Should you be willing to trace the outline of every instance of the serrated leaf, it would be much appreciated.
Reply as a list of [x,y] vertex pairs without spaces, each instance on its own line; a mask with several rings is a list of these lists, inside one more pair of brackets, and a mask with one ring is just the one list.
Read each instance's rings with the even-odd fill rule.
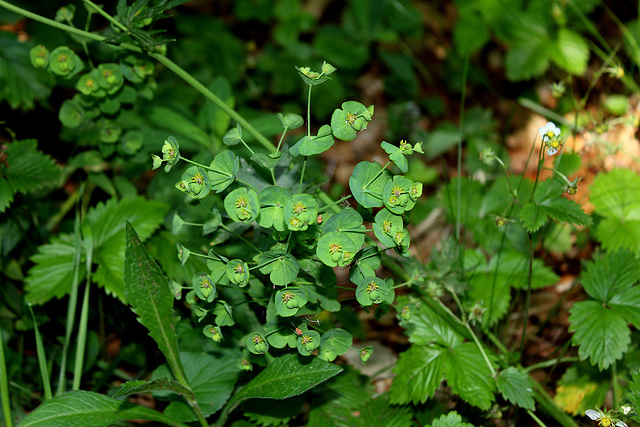
[[[185,370],[185,374],[197,402],[205,417],[209,416],[221,409],[234,390],[240,370],[237,366],[237,362],[240,357],[239,353],[227,353],[222,356],[215,356],[205,353],[181,352],[180,357]],[[192,409],[183,400],[172,401],[163,413],[184,422],[197,420]],[[158,369],[154,374],[158,374]]]
[[428,306],[424,304],[420,309],[411,319],[408,323],[406,332],[411,342],[415,344],[428,344],[435,343],[447,347],[454,347],[462,343],[463,338],[452,326],[448,324],[444,318],[436,313]]
[[90,228],[93,239],[94,251],[93,258],[98,267],[92,278],[109,294],[113,294],[125,303],[122,265],[125,253],[125,222],[129,221],[135,227],[141,239],[145,240],[162,224],[168,206],[159,201],[147,200],[141,197],[118,200],[113,198],[104,203],[100,203],[88,211],[82,234],[86,234],[86,227]]
[[514,81],[525,80],[541,76],[548,69],[553,43],[546,37],[536,34],[526,40],[520,40],[512,45],[507,53],[505,61],[506,71],[506,75],[509,80]]
[[364,427],[377,425],[380,426],[408,426],[412,424],[413,414],[409,407],[397,406],[391,406],[387,396],[380,396],[374,399],[369,399],[366,404],[358,408],[360,415],[358,424],[354,423],[350,425],[358,425]]
[[507,369],[500,371],[496,379],[496,383],[499,391],[505,399],[518,406],[530,410],[535,410],[535,403],[533,397],[532,383],[528,375],[514,367],[508,367]]
[[157,421],[164,424],[174,426],[186,426],[161,413],[148,408],[111,398],[98,393],[77,390],[59,395],[43,403],[21,421],[20,425],[27,427],[35,426],[40,427],[57,427],[61,426],[70,427],[99,427],[133,419],[141,419]]
[[588,263],[582,276],[582,285],[589,296],[601,302],[608,302],[613,297],[622,293],[630,288],[640,279],[640,268],[636,256],[629,251],[619,251],[615,252],[608,252],[592,261]]
[[531,202],[524,205],[519,215],[523,226],[530,233],[534,233],[540,229],[548,220],[548,216],[544,209],[541,206],[534,202]]
[[341,372],[342,368],[317,358],[301,359],[297,354],[287,354],[274,360],[259,374],[254,378],[229,400],[225,406],[218,421],[222,425],[232,411],[243,401],[253,398],[283,399],[298,395],[316,386]]
[[598,301],[582,301],[574,304],[570,311],[569,323],[571,323],[569,331],[574,333],[572,339],[573,345],[579,345],[579,355],[581,360],[589,359],[591,364],[598,365],[600,370],[607,369],[612,363],[621,358],[628,349],[631,333],[626,320],[614,310],[608,308]]
[[184,370],[178,352],[178,343],[176,331],[176,323],[173,313],[174,298],[166,278],[155,261],[151,258],[136,232],[127,220],[126,225],[126,247],[124,267],[124,280],[125,288],[124,292],[133,312],[138,316],[138,321],[149,330],[149,335],[155,340],[166,359],[176,379],[185,386],[186,381]]
[[[468,403],[484,410],[488,410],[494,400],[495,382],[492,377],[492,373],[487,365],[483,356],[474,343],[466,342],[449,349],[444,354],[445,360],[443,364],[447,383],[455,393]],[[495,365],[494,358],[490,352],[489,357],[493,366]]]
[[462,421],[461,416],[457,412],[453,411],[441,416],[433,421],[432,427],[474,427],[473,425]]
[[447,349],[439,346],[414,345],[401,354],[398,361],[393,369],[395,375],[390,391],[390,400],[392,404],[402,404],[411,403],[415,404],[424,403],[428,399],[432,398],[443,380],[445,375],[445,362]]
[[128,381],[120,386],[120,387],[111,397],[115,398],[115,397],[148,392],[159,390],[164,390],[171,391],[186,396],[192,397],[193,395],[192,391],[175,381],[167,378],[158,378],[158,379],[151,381],[138,380]]
[[[28,272],[25,288],[27,292],[26,299],[33,304],[42,304],[55,297],[60,298],[69,293],[73,279],[75,246],[75,237],[71,234],[63,234],[50,240],[51,242],[40,246],[37,253],[30,258],[35,264]],[[80,278],[84,277],[84,262],[82,264]]]
[[600,173],[594,180],[591,186],[590,198],[595,207],[595,212],[605,217],[598,225],[596,229],[597,238],[605,249],[613,250],[618,249],[630,249],[640,254],[640,200],[637,196],[640,192],[640,175],[628,169],[616,169],[608,173]]

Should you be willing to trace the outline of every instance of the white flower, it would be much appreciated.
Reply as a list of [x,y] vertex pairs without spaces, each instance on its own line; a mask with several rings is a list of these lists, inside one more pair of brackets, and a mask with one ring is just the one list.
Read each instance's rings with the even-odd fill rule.
[[543,143],[545,143],[551,139],[555,137],[556,139],[560,134],[560,128],[559,128],[552,122],[547,122],[543,127],[539,129],[539,132],[542,137]]
[[632,408],[630,405],[624,405],[620,406],[620,411],[625,415],[629,414],[631,412]]
[[609,426],[613,425],[617,427],[628,427],[626,423],[617,419],[611,417],[608,412],[606,413],[599,409],[594,410],[590,409],[585,411],[585,415],[586,415],[592,420],[598,420],[598,425],[603,426]]

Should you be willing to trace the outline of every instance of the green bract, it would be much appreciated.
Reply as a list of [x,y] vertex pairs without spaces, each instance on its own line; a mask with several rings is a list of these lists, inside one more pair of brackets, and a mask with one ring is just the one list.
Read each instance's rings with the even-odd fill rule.
[[304,289],[296,287],[289,287],[275,293],[275,304],[277,315],[284,317],[289,317],[295,315],[301,307],[307,304],[308,298]]
[[268,343],[266,341],[263,336],[259,333],[254,333],[248,337],[247,342],[247,348],[251,353],[258,354],[263,354],[267,352],[269,347]]
[[355,101],[347,101],[342,104],[342,109],[336,109],[332,115],[331,122],[331,131],[336,138],[346,141],[350,141],[355,139],[357,132],[366,129],[369,122],[371,121],[373,113],[373,106],[367,107],[360,103]]
[[325,61],[322,66],[321,72],[312,71],[309,67],[295,67],[298,72],[300,76],[307,85],[314,86],[319,85],[331,79],[327,76],[336,71],[335,67]]
[[161,158],[153,154],[152,153],[153,165],[154,170],[161,166],[162,162],[167,162],[164,168],[165,172],[169,172],[174,165],[179,161],[180,157],[179,149],[179,145],[177,141],[173,136],[169,136],[165,141],[163,145],[162,150],[163,157]]
[[385,206],[392,212],[399,215],[412,209],[415,205],[417,199],[422,193],[422,184],[416,183],[405,177],[398,175],[387,181],[383,190],[383,201]]
[[179,243],[177,243],[178,258],[180,261],[183,267],[190,255],[190,250]]
[[402,308],[400,314],[400,321],[403,326],[406,326],[407,322],[409,322],[413,315],[416,311],[416,305],[412,303],[406,303]]
[[243,287],[248,283],[250,275],[248,265],[241,260],[237,259],[233,259],[228,262],[226,266],[226,272],[227,276],[231,283],[235,284],[241,287]]
[[264,274],[269,274],[271,282],[275,285],[284,286],[292,282],[297,277],[299,270],[299,266],[295,257],[281,250],[273,250],[262,253],[257,261],[260,266],[260,271]]
[[242,129],[239,123],[237,126],[227,131],[223,137],[223,143],[229,146],[232,146],[238,144],[242,138]]
[[59,22],[67,22],[72,20],[75,14],[76,8],[76,6],[72,4],[68,4],[68,5],[61,7],[56,11],[55,20]]
[[363,224],[363,218],[358,212],[351,208],[347,208],[332,216],[323,224],[322,229],[323,234],[330,232],[340,232],[346,234],[354,243],[356,250],[359,250],[364,244],[366,228]]
[[216,301],[216,303],[212,313],[215,317],[215,321],[216,325],[221,326],[234,326],[235,322],[232,315],[232,309],[230,305],[224,301]]
[[384,301],[391,291],[389,285],[383,280],[377,277],[370,277],[365,279],[356,287],[356,298],[359,303],[364,306],[369,306],[373,304],[378,304]]
[[351,334],[342,329],[337,328],[335,329],[331,329],[323,334],[321,341],[318,357],[329,362],[333,361],[337,356],[345,354],[351,347],[353,340]]
[[219,342],[221,341],[223,337],[220,328],[209,324],[204,327],[203,330],[204,335],[210,338],[215,342]]
[[374,347],[372,346],[368,346],[361,349],[360,349],[359,353],[360,359],[362,364],[365,365],[373,353],[374,349]]
[[33,47],[30,51],[30,58],[33,66],[37,68],[46,68],[49,62],[50,55],[48,50],[44,45],[40,45]]
[[304,119],[299,115],[291,113],[287,113],[283,115],[282,113],[277,113],[277,117],[281,123],[284,128],[289,129],[296,129],[300,127],[304,124]]
[[99,138],[101,142],[108,143],[115,143],[119,138],[122,132],[122,129],[120,125],[110,120],[101,119],[98,125],[99,129]]
[[114,63],[108,63],[106,64],[100,64],[97,69],[98,75],[98,83],[108,94],[112,94],[118,91],[122,86],[124,81],[122,71],[119,65]]
[[349,180],[349,186],[356,201],[365,208],[381,207],[383,204],[382,195],[385,184],[389,180],[390,174],[387,170],[383,170],[381,165],[376,162],[372,162],[362,161],[356,166]]
[[238,222],[251,222],[257,217],[260,211],[260,203],[256,192],[252,189],[247,190],[246,188],[242,187],[234,190],[225,197],[224,204],[226,212],[233,221]]
[[49,58],[49,69],[52,73],[69,78],[81,71],[84,66],[80,59],[72,50],[65,46],[60,46],[52,51]]
[[239,168],[239,158],[232,152],[228,150],[225,150],[216,155],[214,159],[210,164],[208,173],[211,185],[211,190],[220,193],[232,183]]
[[329,232],[331,233],[324,234],[317,243],[316,253],[319,259],[326,265],[330,267],[334,267],[339,266],[343,267],[348,265],[353,259],[357,250],[354,242],[347,234],[338,232]]
[[360,283],[364,278],[376,275],[376,271],[381,265],[381,256],[377,246],[368,246],[357,252],[354,262],[350,269],[350,280],[354,283]]
[[302,192],[301,194],[296,194],[288,200],[284,208],[284,219],[289,230],[296,231],[306,230],[311,223],[315,223],[318,211],[318,205],[315,199],[311,196]]
[[178,212],[176,212],[173,217],[172,222],[172,234],[176,235],[180,233],[185,223],[185,221],[179,216]]
[[297,343],[297,348],[299,353],[304,356],[309,356],[315,349],[319,347],[321,340],[321,338],[318,332],[312,330],[312,331],[303,332],[298,338]]
[[318,131],[317,136],[304,136],[295,144],[289,149],[290,155],[296,156],[301,155],[306,156],[318,154],[328,150],[335,142],[330,125],[323,125]]
[[204,222],[203,228],[202,235],[207,235],[217,230],[222,223],[222,219],[219,211],[214,208],[212,212],[212,218],[211,218]]
[[208,302],[212,302],[216,298],[217,294],[216,287],[212,279],[209,275],[203,274],[194,277],[192,281],[192,285],[197,294],[199,298]]
[[200,199],[207,196],[210,191],[210,181],[207,173],[203,168],[196,166],[190,166],[183,174],[180,183],[185,184],[179,189],[185,188],[188,195],[193,198]]
[[143,134],[139,131],[135,130],[130,130],[123,135],[121,139],[121,143],[122,151],[126,154],[132,155],[136,153],[141,149],[144,142]]
[[292,192],[285,188],[277,186],[270,186],[262,190],[259,196],[259,200],[261,208],[257,221],[262,227],[269,228],[274,228],[281,232],[288,230],[287,224],[284,217],[284,208],[287,203],[292,197]]
[[388,247],[396,247],[397,245],[394,237],[398,231],[403,231],[404,229],[403,221],[401,216],[393,214],[388,209],[383,209],[378,212],[375,217],[375,221],[373,227],[375,235],[382,244]]
[[65,100],[62,105],[59,112],[59,118],[62,124],[67,127],[72,128],[77,128],[84,120],[85,112],[81,105],[77,102],[72,100]]

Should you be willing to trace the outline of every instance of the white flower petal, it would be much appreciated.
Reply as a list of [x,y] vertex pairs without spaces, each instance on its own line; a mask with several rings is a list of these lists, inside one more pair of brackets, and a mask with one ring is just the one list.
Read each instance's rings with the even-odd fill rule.
[[598,411],[590,409],[585,411],[585,415],[589,417],[592,420],[599,420],[602,416],[602,414]]
[[628,426],[625,422],[621,421],[619,421],[614,425],[617,427],[628,427]]
[[559,152],[559,148],[555,148],[550,146],[548,147],[546,152],[548,156],[553,156]]

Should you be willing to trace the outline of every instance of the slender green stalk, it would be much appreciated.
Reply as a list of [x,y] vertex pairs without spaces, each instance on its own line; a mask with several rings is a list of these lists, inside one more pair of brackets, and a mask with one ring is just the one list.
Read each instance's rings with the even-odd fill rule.
[[50,400],[52,397],[52,392],[50,382],[48,366],[45,352],[42,340],[41,334],[40,334],[36,319],[30,303],[28,303],[28,307],[31,314],[34,326],[34,331],[36,344],[37,354],[41,376],[44,392],[45,400]]
[[542,369],[558,365],[558,364],[574,362],[579,362],[579,357],[569,357],[565,358],[556,358],[530,365],[523,369],[527,373],[538,369]]
[[73,390],[79,390],[83,371],[84,359],[86,348],[88,329],[88,322],[89,302],[91,278],[93,247],[93,240],[90,227],[85,227],[83,231],[83,244],[85,253],[86,269],[86,283],[80,318],[78,335],[76,345],[76,349],[73,380],[72,387]]
[[255,250],[256,252],[261,253],[263,252],[250,242],[240,235],[222,223],[219,227],[238,238]]
[[532,418],[537,422],[539,426],[543,427],[547,427],[546,426],[531,410],[527,410],[527,412],[530,416]]
[[[75,245],[75,251],[73,263],[74,269],[67,310],[65,337],[62,351],[58,381],[56,394],[62,394],[66,389],[66,366],[67,356],[71,338],[74,328],[74,320],[77,307],[79,280],[79,276],[81,268],[82,244],[80,225],[80,213],[79,206],[77,206],[74,225]],[[80,190],[76,194],[83,192],[84,183]],[[77,194],[74,200],[79,200]]]
[[307,164],[308,156],[305,156],[303,162],[303,164],[301,173],[300,177],[298,193],[301,193],[302,191],[303,182]]
[[251,154],[253,155],[255,154],[254,149],[253,151],[241,137],[240,140],[240,141]]
[[[4,343],[2,337],[2,328],[0,323],[0,396],[2,400],[2,408],[4,416],[5,425],[8,427],[12,427],[12,422],[10,402],[9,392],[8,385],[8,372],[6,366],[6,362],[4,354]],[[0,241],[1,243],[1,236]]]
[[343,197],[337,201],[333,201],[325,192],[320,192],[319,197],[326,205],[319,209],[319,213],[325,212],[330,208],[336,213],[340,212],[338,205],[351,197],[351,195]]
[[525,311],[523,319],[522,335],[521,339],[520,348],[520,357],[522,357],[526,340],[526,333],[527,329],[528,317],[530,305],[532,284],[532,270],[534,253],[533,252],[533,237],[531,233],[528,234],[529,244],[529,259],[527,283],[527,290],[525,304]]
[[461,94],[459,128],[459,134],[457,152],[457,178],[458,176],[456,191],[457,208],[456,217],[456,225],[455,234],[458,245],[458,255],[460,266],[462,268],[464,248],[461,239],[461,200],[462,196],[461,192],[462,174],[462,147],[464,135],[464,117],[466,93],[466,89],[469,61],[469,55],[466,55],[464,59]]
[[615,362],[611,365],[611,378],[613,393],[613,406],[614,408],[618,406],[618,398],[622,395],[619,382],[619,379],[617,371],[617,366]]

